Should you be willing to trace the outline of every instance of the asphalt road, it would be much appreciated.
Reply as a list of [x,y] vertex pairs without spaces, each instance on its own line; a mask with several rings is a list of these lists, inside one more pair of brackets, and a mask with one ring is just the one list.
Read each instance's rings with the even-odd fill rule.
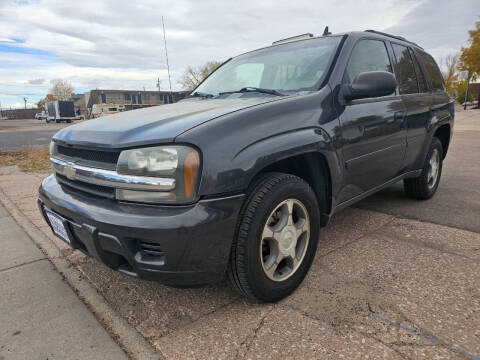
[[410,199],[405,196],[403,190],[403,183],[398,183],[358,203],[355,207],[372,210],[413,219],[464,229],[480,233],[480,138],[480,110],[469,110],[465,111],[459,110],[456,114],[454,134],[447,156],[444,162],[440,185],[434,197],[426,201],[419,201]]
[[52,136],[59,130],[32,130],[28,131],[18,131],[0,132],[0,150],[11,150],[28,147],[46,147],[50,143]]
[[47,124],[38,120],[27,119],[23,120],[16,120],[0,121],[0,150],[13,150],[28,147],[44,147],[48,146],[53,135],[60,129],[70,125],[66,123],[53,123]]

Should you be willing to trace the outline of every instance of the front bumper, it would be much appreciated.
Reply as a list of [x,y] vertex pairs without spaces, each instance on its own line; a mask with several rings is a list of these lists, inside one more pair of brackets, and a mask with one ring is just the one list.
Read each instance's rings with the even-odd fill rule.
[[39,190],[39,208],[48,224],[48,219],[45,215],[44,206],[66,219],[67,229],[71,235],[71,246],[104,263],[114,269],[131,276],[160,281],[171,286],[187,286],[210,283],[220,280],[223,276],[229,259],[230,249],[240,209],[245,195],[240,195],[200,201],[194,204],[185,206],[164,206],[127,203],[97,197],[60,185],[53,174],[44,180]]

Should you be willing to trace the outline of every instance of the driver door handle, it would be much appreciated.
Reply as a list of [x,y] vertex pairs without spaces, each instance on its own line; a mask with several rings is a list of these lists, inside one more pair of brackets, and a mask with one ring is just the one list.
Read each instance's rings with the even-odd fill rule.
[[399,112],[395,112],[393,117],[389,119],[390,120],[386,122],[388,123],[399,122],[402,122],[404,118],[404,112],[402,111],[397,111]]

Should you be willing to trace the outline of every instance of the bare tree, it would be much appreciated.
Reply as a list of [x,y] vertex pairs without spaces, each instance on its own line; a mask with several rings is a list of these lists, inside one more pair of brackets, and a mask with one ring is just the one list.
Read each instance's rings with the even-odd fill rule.
[[209,61],[203,65],[195,67],[189,66],[185,71],[181,78],[178,82],[183,88],[188,90],[192,90],[198,86],[208,75],[219,67],[223,63],[216,61]]
[[64,80],[56,80],[54,84],[50,91],[51,94],[58,100],[66,100],[70,99],[73,93],[73,89],[72,85],[68,82]]
[[442,73],[448,93],[454,92],[455,84],[458,78],[457,74],[458,66],[459,54],[449,54],[441,59],[441,63]]

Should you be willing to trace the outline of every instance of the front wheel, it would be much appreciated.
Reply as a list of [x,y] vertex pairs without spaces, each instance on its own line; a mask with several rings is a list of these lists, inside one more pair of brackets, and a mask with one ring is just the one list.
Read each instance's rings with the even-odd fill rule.
[[315,194],[309,185],[300,178],[292,175],[279,173],[267,173],[258,178],[251,187],[245,204],[241,212],[236,237],[232,245],[230,262],[227,273],[229,282],[236,291],[249,298],[269,302],[278,301],[292,292],[299,286],[309,269],[314,258],[317,246],[320,222],[319,206]]
[[438,138],[434,137],[425,161],[424,167],[419,177],[410,179],[404,179],[404,191],[408,197],[421,200],[425,200],[431,198],[435,193],[439,184],[442,171],[443,161],[443,149],[442,144]]

